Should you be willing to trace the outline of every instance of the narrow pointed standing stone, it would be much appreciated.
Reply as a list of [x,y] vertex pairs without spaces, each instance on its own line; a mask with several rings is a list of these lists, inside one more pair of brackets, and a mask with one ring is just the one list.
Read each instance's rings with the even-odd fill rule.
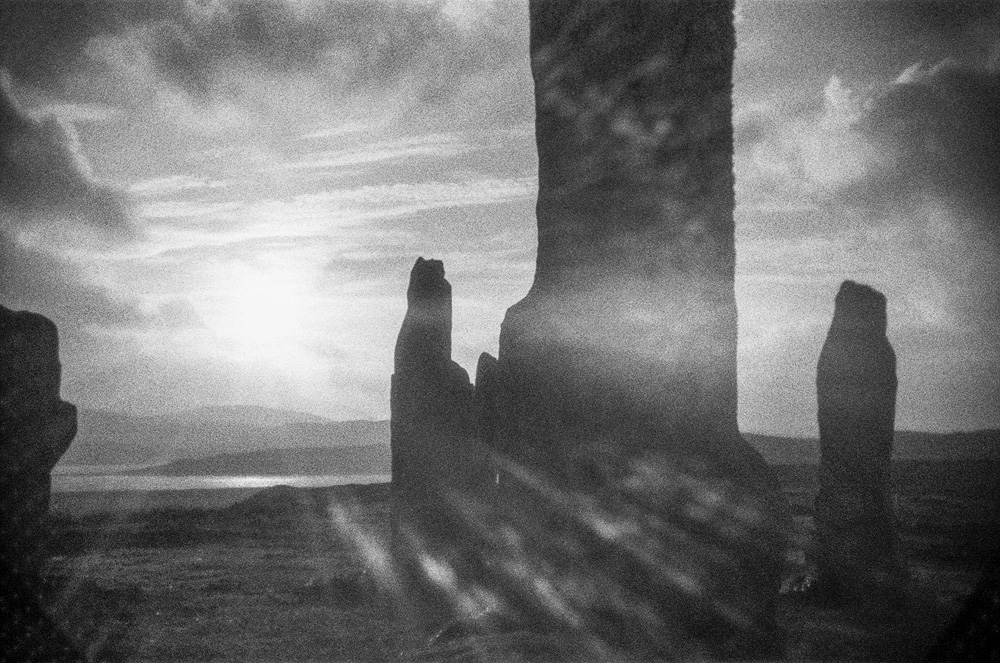
[[463,551],[463,525],[460,505],[487,482],[486,460],[476,446],[473,412],[473,389],[466,371],[451,359],[452,302],[451,287],[444,276],[443,262],[418,258],[411,272],[407,295],[408,309],[397,340],[391,390],[391,428],[392,474],[391,500],[394,555],[400,572],[400,602],[406,628],[419,632],[439,626],[453,616],[453,597],[432,578],[435,567],[460,569],[467,557]]
[[837,293],[833,320],[821,352],[817,369],[818,413],[821,451],[820,486],[815,509],[820,587],[843,599],[876,604],[899,598],[907,583],[889,491],[889,484],[897,390],[896,357],[886,335],[887,320],[885,295],[867,286],[845,280]]

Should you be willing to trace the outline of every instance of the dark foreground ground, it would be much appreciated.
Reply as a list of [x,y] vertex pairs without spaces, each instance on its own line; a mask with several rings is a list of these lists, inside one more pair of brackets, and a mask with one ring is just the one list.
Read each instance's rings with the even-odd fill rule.
[[[254,493],[215,494],[213,503],[198,502],[193,494],[172,503],[163,496],[114,510],[104,508],[123,503],[113,495],[64,495],[54,522],[51,564],[47,574],[47,605],[58,622],[93,660],[123,661],[172,660],[277,661],[390,660],[406,659],[455,661],[510,660],[516,650],[524,660],[574,659],[573,644],[517,633],[495,636],[459,636],[438,641],[403,657],[395,650],[391,603],[377,586],[369,569],[380,565],[388,532],[388,488],[383,484],[315,489],[273,488]],[[965,463],[909,463],[895,467],[897,507],[913,581],[912,603],[897,614],[882,620],[847,610],[804,605],[788,593],[779,606],[789,660],[920,660],[959,611],[1000,540],[1000,463]],[[815,466],[784,466],[777,469],[795,513],[798,536],[791,558],[789,579],[804,568],[811,532],[811,506],[815,488]]]

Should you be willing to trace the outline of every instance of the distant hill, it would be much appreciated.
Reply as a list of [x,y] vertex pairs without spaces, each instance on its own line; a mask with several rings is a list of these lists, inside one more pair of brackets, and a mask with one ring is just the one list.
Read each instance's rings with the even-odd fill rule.
[[181,454],[174,448],[174,442],[182,435],[178,423],[155,417],[130,415],[81,409],[78,414],[78,431],[68,450],[62,457],[59,464],[98,465],[125,464],[136,464],[150,462],[164,462]]
[[[989,430],[955,433],[931,433],[907,431],[896,431],[893,452],[893,461],[929,461],[986,460],[1000,460],[1000,430]],[[800,438],[744,433],[744,438],[757,449],[769,464],[780,465],[818,464],[820,460],[819,440],[814,438]]]
[[[155,416],[142,416],[87,410],[80,410],[78,434],[59,465],[88,465],[163,464],[186,459],[282,449],[320,449],[346,447],[379,446],[387,455],[389,447],[389,421],[332,421],[311,414],[253,406],[221,406]],[[1000,429],[946,434],[896,431],[893,460],[951,460],[1000,459]],[[771,465],[817,464],[820,460],[818,439],[743,433],[745,437]]]
[[222,454],[198,458],[186,458],[140,470],[134,473],[141,474],[180,476],[215,475],[226,476],[336,475],[369,474],[389,474],[391,467],[389,446],[369,444],[358,446],[332,446],[320,448],[297,448]]
[[329,419],[315,415],[293,411],[250,405],[229,405],[225,406],[211,406],[161,415],[160,419],[186,425],[209,424],[236,424],[266,428],[272,428],[292,424],[327,424],[336,423]]
[[389,447],[389,421],[357,421],[337,422],[306,414],[251,406],[228,406],[161,415],[143,416],[86,410],[79,412],[78,434],[61,460],[60,465],[108,465],[164,463],[185,458],[194,458],[220,454],[275,449],[315,447],[352,447],[370,445]]

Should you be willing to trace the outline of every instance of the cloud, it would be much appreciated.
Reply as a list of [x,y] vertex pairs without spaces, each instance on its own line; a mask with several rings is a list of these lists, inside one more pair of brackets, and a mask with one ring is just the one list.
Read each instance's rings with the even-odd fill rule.
[[159,305],[158,318],[162,325],[169,329],[178,329],[201,328],[206,324],[195,308],[188,300],[181,298],[173,298]]
[[72,126],[54,117],[35,119],[21,109],[14,98],[11,80],[5,72],[0,72],[0,212],[13,213],[22,224],[30,224],[43,220],[57,220],[74,223],[83,223],[111,234],[129,235],[132,231],[126,199],[119,191],[93,177]]
[[[319,236],[343,238],[345,233],[363,234],[368,242],[385,240],[385,233],[412,235],[411,227],[417,226],[456,239],[480,236],[498,223],[508,223],[510,212],[496,209],[511,204],[525,205],[533,199],[538,185],[529,177],[508,178],[472,178],[453,181],[429,181],[409,183],[378,184],[330,189],[322,192],[295,195],[286,199],[270,198],[243,201],[223,200],[160,200],[143,205],[140,215],[148,224],[157,226],[150,231],[163,247],[186,248],[192,244],[207,247],[284,237],[306,239]],[[478,210],[481,228],[466,224],[457,230],[443,223],[444,215],[451,213],[472,213]],[[212,219],[212,225],[206,226],[205,219]]]
[[995,120],[1000,114],[1000,68],[970,66],[947,60],[927,69],[918,66],[908,68],[857,124],[857,130],[883,155],[878,168],[862,181],[843,190],[844,200],[857,199],[866,204],[884,209],[919,206],[928,195],[947,202],[963,217],[995,230],[1000,217],[1000,124]]
[[166,195],[192,192],[199,193],[206,190],[225,188],[228,183],[204,176],[197,176],[189,174],[152,178],[132,184],[129,188],[131,194],[155,199]]
[[305,195],[298,197],[303,203],[327,205],[332,209],[349,209],[360,218],[370,219],[403,216],[438,209],[495,204],[531,198],[537,190],[537,185],[533,178],[521,177],[517,178],[499,178],[473,179],[451,182],[434,181],[417,183],[402,183],[375,185]]
[[39,2],[35,0],[0,0],[0,66],[9,69],[17,80],[31,84],[50,84],[81,64],[88,41],[95,36],[116,32],[128,20],[162,12],[169,5],[179,5],[179,2],[128,2],[124,0],[61,0],[57,2]]
[[[300,0],[238,0],[133,2],[129,0],[35,2],[31,0],[4,0],[4,20],[0,22],[0,65],[10,68],[16,80],[78,103],[99,103],[128,109],[132,115],[153,114],[184,129],[204,134],[262,129],[253,125],[262,121],[270,132],[284,128],[276,116],[347,121],[385,115],[425,124],[428,108],[447,108],[475,124],[513,124],[531,116],[530,95],[516,96],[505,93],[506,82],[516,77],[526,90],[531,89],[526,63],[527,11],[513,0],[453,1],[349,0],[334,2],[304,2]],[[339,117],[346,100],[369,102],[362,117]]]
[[495,28],[510,18],[494,1],[469,4],[457,12],[448,3],[363,0],[306,3],[283,0],[261,0],[185,4],[178,14],[160,23],[153,48],[158,66],[167,77],[196,95],[210,94],[220,69],[242,60],[258,68],[284,73],[307,70],[325,70],[332,83],[347,86],[390,86],[415,69],[434,68],[436,75],[429,78],[424,95],[429,99],[459,78],[506,57],[512,48],[509,32]]
[[97,325],[110,327],[134,325],[144,317],[130,305],[119,302],[108,290],[88,283],[82,270],[59,256],[34,248],[25,247],[9,233],[0,230],[0,303],[9,308],[28,309],[47,315],[59,323],[79,327]]
[[96,327],[111,329],[145,324],[147,317],[133,302],[118,297],[109,289],[95,283],[73,254],[86,254],[96,246],[134,239],[138,234],[132,223],[128,201],[121,191],[94,178],[71,124],[51,116],[36,118],[21,109],[14,97],[12,82],[5,72],[0,72],[0,302],[9,308],[34,310],[53,319],[72,345],[91,346],[90,330]]
[[743,204],[765,207],[796,201],[813,205],[840,215],[842,219],[864,219],[876,225],[907,216],[916,219],[927,217],[927,206],[942,205],[948,209],[958,231],[976,230],[1000,249],[997,224],[1000,219],[1000,126],[995,119],[1000,113],[1000,63],[964,63],[946,59],[935,66],[910,65],[880,89],[857,92],[836,75],[830,77],[821,96],[823,104],[819,110],[759,101],[737,110],[735,133],[737,185]]
[[869,178],[884,157],[870,139],[857,130],[857,124],[867,115],[869,99],[854,92],[835,74],[828,79],[821,93],[812,94],[822,102],[819,106],[782,103],[757,102],[737,109],[734,119],[734,139],[737,194],[742,204],[757,207],[820,205],[830,206],[830,198],[851,185]]
[[323,378],[308,380],[279,371],[269,364],[240,362],[214,354],[193,353],[188,340],[172,340],[169,336],[157,337],[158,347],[149,346],[144,338],[122,340],[114,344],[94,345],[88,353],[77,352],[64,361],[63,397],[89,407],[116,411],[161,412],[200,407],[206,404],[256,403],[291,409],[320,409],[317,396],[330,398],[329,391],[318,392],[317,385],[323,384]]
[[406,162],[408,166],[420,159],[442,159],[456,156],[476,150],[479,146],[469,142],[464,136],[456,133],[409,136],[393,140],[370,140],[360,145],[334,150],[324,150],[305,154],[294,160],[274,165],[272,169],[278,171],[308,170],[334,173],[363,165],[369,166],[386,162]]
[[889,80],[918,58],[934,63],[950,56],[966,61],[982,61],[989,53],[1000,33],[1000,6],[993,0],[927,0],[913,1],[884,0],[852,1],[836,0],[794,1],[738,0],[738,10],[743,20],[738,25],[739,52],[736,65],[737,103],[749,96],[756,99],[794,94],[805,86],[821,85],[834,73],[846,80]]
[[881,2],[741,3],[746,25],[741,29],[741,54],[737,65],[735,146],[739,179],[747,201],[762,202],[779,197],[806,199],[839,209],[853,207],[869,217],[886,219],[923,205],[928,197],[942,200],[967,222],[981,225],[1000,211],[1000,126],[994,120],[1000,108],[1000,5],[988,0],[924,1],[917,3]]

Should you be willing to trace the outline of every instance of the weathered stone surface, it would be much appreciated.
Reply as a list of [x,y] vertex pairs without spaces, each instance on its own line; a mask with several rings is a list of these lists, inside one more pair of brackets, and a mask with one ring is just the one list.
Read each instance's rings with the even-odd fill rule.
[[777,654],[773,609],[784,551],[784,503],[765,464],[737,431],[731,89],[734,38],[731,1],[661,1],[539,0],[531,3],[531,54],[536,96],[536,136],[539,156],[538,255],[535,279],[528,295],[508,310],[502,328],[497,363],[486,362],[489,394],[480,399],[485,441],[500,454],[503,531],[515,533],[492,541],[507,585],[501,593],[530,620],[579,630],[612,647],[639,654],[765,657]]
[[435,569],[450,568],[454,574],[461,571],[467,557],[463,552],[463,533],[468,526],[463,520],[463,506],[488,480],[487,460],[476,442],[473,412],[473,389],[466,371],[451,359],[452,302],[450,285],[445,278],[442,261],[418,259],[412,269],[407,296],[408,308],[395,348],[395,371],[392,377],[391,408],[392,481],[391,500],[394,554],[400,571],[400,594],[403,613],[412,630],[427,630],[440,625],[454,613],[453,598],[434,575]]
[[821,451],[820,488],[815,507],[819,590],[851,600],[882,601],[900,593],[906,583],[888,485],[894,428],[897,383],[895,354],[886,334],[886,300],[883,294],[867,286],[845,280],[837,293],[832,323],[820,355],[817,370],[818,413]]
[[76,432],[76,407],[60,400],[60,368],[56,326],[43,316],[28,312],[13,312],[0,305],[0,480],[0,604],[3,650],[10,660],[83,660],[40,606],[41,570],[45,561],[51,484],[50,472],[68,447]]
[[54,324],[42,316],[28,312],[14,312],[0,306],[0,453],[4,461],[0,470],[0,499],[4,562],[17,573],[23,573],[28,579],[36,577],[44,558],[44,544],[50,495],[50,472],[69,445],[76,432],[76,407],[60,399],[60,372],[57,331]]

